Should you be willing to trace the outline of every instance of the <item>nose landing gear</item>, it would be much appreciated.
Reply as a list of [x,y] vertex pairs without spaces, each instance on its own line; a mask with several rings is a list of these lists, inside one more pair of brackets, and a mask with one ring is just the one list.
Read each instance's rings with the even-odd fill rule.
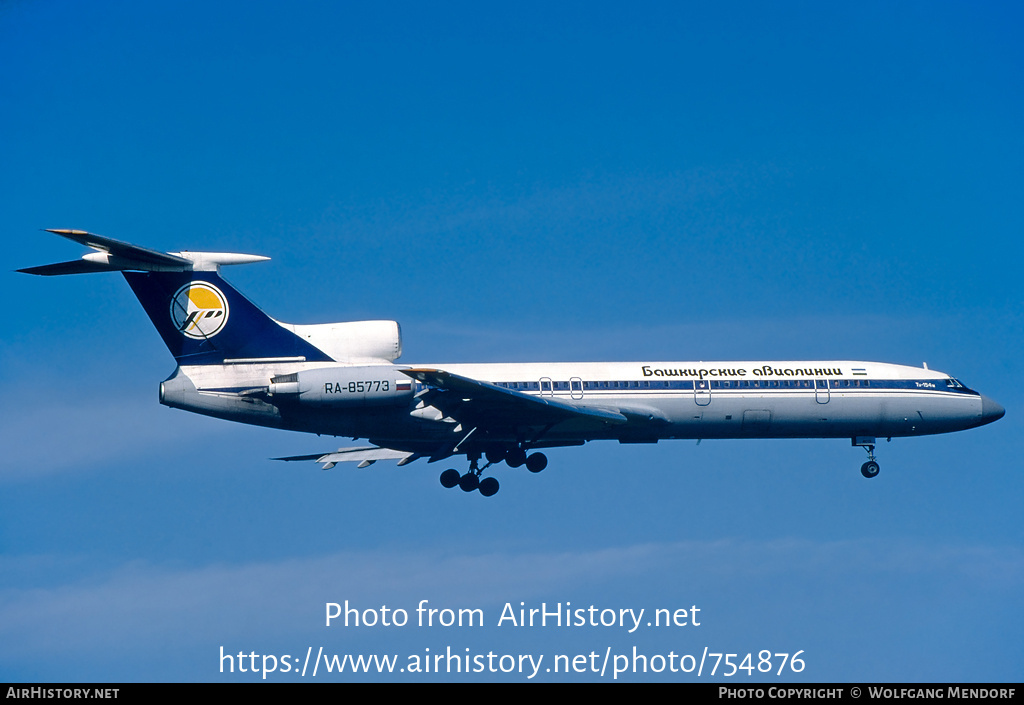
[[878,475],[880,468],[879,464],[873,460],[864,463],[861,467],[861,473],[866,478],[872,478]]
[[854,437],[851,445],[863,447],[867,451],[868,457],[868,461],[861,466],[861,472],[864,477],[869,479],[877,476],[880,471],[880,467],[876,460],[874,452],[876,438],[872,437]]

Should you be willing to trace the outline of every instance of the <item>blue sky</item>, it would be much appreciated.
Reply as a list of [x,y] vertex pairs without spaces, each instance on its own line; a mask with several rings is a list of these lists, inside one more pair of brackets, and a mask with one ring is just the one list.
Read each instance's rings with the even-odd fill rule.
[[[803,652],[807,669],[791,681],[1019,681],[1024,659],[1024,532],[1019,518],[1024,492],[1020,455],[1021,299],[1018,288],[1024,53],[1019,41],[1022,13],[1015,3],[732,3],[548,4],[157,3],[41,1],[0,6],[0,193],[10,264],[0,288],[10,305],[0,347],[0,437],[0,679],[20,681],[206,681],[259,679],[219,672],[219,648],[231,653],[438,653],[621,653]],[[174,364],[128,288],[116,274],[34,279],[10,270],[77,257],[82,249],[39,228],[80,228],[158,249],[254,252],[274,259],[225,274],[275,318],[297,323],[392,317],[403,324],[405,362],[565,360],[863,359],[929,366],[951,373],[1007,407],[1003,421],[970,432],[880,444],[881,476],[862,479],[863,452],[841,441],[664,442],[652,447],[603,444],[552,451],[544,474],[501,470],[502,492],[490,499],[440,488],[437,466],[379,464],[364,470],[285,466],[267,458],[334,449],[343,441],[234,425],[161,407],[155,392]],[[496,627],[505,602],[619,609],[701,608],[702,626],[668,629]],[[481,628],[324,628],[324,603],[347,600],[360,606],[480,608],[488,622]],[[450,680],[526,679],[518,674],[460,674]],[[629,680],[696,680],[696,676],[646,673]],[[756,672],[723,682],[772,682]]]

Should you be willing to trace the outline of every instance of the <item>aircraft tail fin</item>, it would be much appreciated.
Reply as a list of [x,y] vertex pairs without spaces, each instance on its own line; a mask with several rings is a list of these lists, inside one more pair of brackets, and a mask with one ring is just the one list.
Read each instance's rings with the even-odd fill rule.
[[80,260],[17,270],[26,273],[47,276],[120,270],[179,365],[228,364],[237,361],[331,361],[331,357],[267,315],[220,276],[219,266],[264,261],[269,257],[235,253],[184,252],[163,253],[79,230],[48,230],[93,249]]

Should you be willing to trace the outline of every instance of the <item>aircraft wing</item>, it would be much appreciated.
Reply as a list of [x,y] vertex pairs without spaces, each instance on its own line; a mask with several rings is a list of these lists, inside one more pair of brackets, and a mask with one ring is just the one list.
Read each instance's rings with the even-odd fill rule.
[[[438,369],[420,368],[399,370],[428,386],[430,391],[422,398],[467,427],[492,428],[537,428],[569,421],[595,426],[616,425],[640,421],[663,421],[659,410],[643,408],[613,408],[576,405],[548,396],[536,396]],[[394,449],[382,446],[342,448],[334,452],[276,458],[285,461],[314,461],[322,464],[325,471],[340,462],[359,462],[358,467],[365,467],[379,460],[397,460],[403,465],[422,457],[429,457],[431,462],[451,456],[458,445],[443,444],[435,449],[415,451]]]
[[430,403],[457,419],[481,426],[501,425],[536,426],[551,425],[570,420],[597,422],[604,424],[624,424],[629,419],[616,409],[577,405],[549,396],[532,395],[437,369],[421,368],[400,370],[405,374],[421,382],[437,392],[430,397]]

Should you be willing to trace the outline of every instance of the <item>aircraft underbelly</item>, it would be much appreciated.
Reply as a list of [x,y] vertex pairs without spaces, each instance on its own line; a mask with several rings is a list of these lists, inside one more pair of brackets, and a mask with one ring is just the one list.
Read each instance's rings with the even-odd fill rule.
[[813,394],[805,398],[740,397],[728,398],[716,397],[702,409],[701,422],[695,426],[687,420],[677,425],[681,429],[698,428],[697,438],[796,438],[800,437],[839,438],[858,436],[894,437],[930,434],[964,429],[973,425],[972,416],[980,417],[981,405],[978,397],[926,395],[846,395],[833,393],[828,403],[818,403]]

